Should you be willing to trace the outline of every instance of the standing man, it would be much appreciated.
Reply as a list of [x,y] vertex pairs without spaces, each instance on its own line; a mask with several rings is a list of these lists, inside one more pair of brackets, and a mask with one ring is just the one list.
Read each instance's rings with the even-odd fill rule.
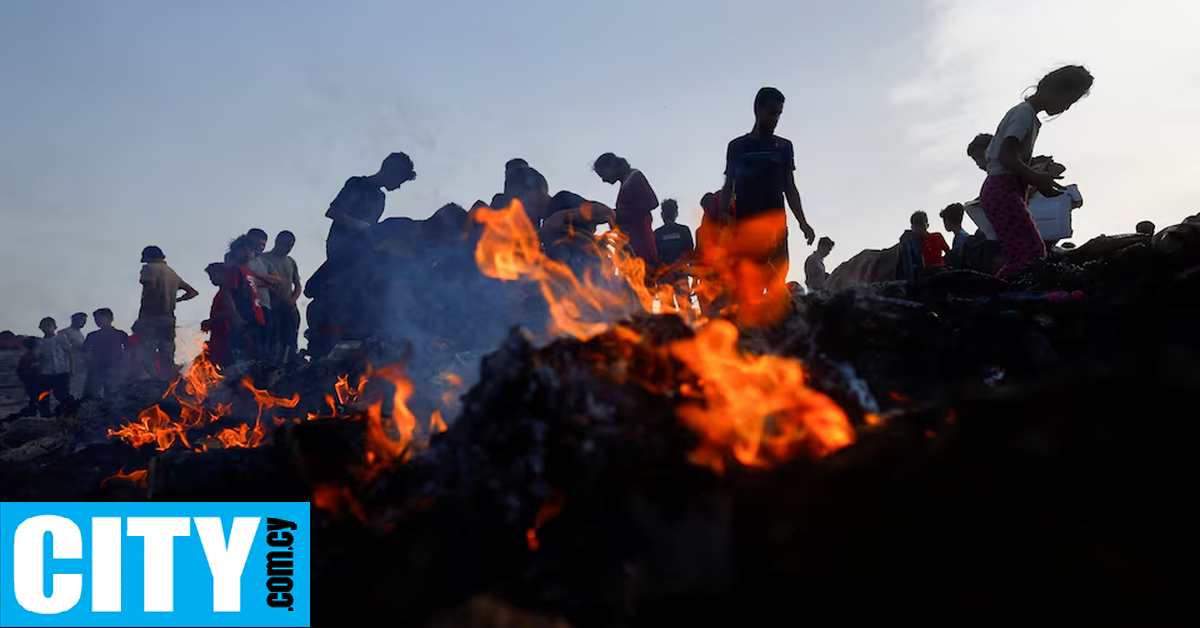
[[175,340],[175,309],[177,303],[195,298],[199,293],[167,265],[163,251],[158,246],[148,246],[143,250],[141,260],[143,264],[140,277],[142,292],[136,333],[143,345],[140,355],[144,369],[157,378],[168,374],[174,368]]
[[734,223],[727,253],[729,270],[726,282],[732,282],[739,321],[749,325],[771,324],[783,318],[790,302],[785,282],[788,271],[787,221],[784,205],[785,199],[810,246],[816,237],[806,219],[794,175],[795,168],[794,149],[790,141],[774,134],[784,107],[784,95],[776,88],[764,87],[757,93],[754,103],[755,123],[751,132],[731,141],[727,148],[724,186],[721,192],[718,220]]
[[655,231],[655,243],[663,269],[660,275],[660,284],[670,285],[674,287],[674,305],[680,310],[691,307],[690,296],[691,294],[689,263],[694,253],[695,245],[691,231],[688,227],[677,223],[678,213],[678,205],[675,199],[667,199],[662,202],[661,209],[664,225]]
[[70,326],[58,331],[58,335],[66,337],[70,344],[75,370],[72,376],[72,395],[76,397],[82,395],[89,366],[83,358],[83,347],[85,340],[82,330],[88,322],[88,314],[79,312],[72,315]]
[[829,277],[824,264],[825,259],[833,249],[835,244],[829,237],[823,237],[819,239],[817,250],[807,257],[804,267],[807,286],[810,293],[824,291]]
[[35,350],[39,376],[39,393],[37,401],[41,417],[50,417],[51,413],[49,396],[52,393],[59,403],[58,412],[62,413],[73,406],[75,401],[71,393],[71,379],[75,371],[75,357],[67,337],[56,333],[57,326],[54,318],[46,317],[40,321],[39,328],[43,333],[43,338],[38,340]]
[[245,234],[253,246],[254,258],[246,266],[253,274],[260,305],[265,319],[260,338],[256,339],[256,346],[261,352],[260,360],[269,364],[275,364],[278,344],[279,320],[278,310],[272,307],[278,303],[271,295],[281,283],[281,279],[272,261],[264,253],[269,238],[264,230],[254,227]]
[[298,334],[300,319],[297,303],[302,293],[302,283],[297,264],[290,254],[295,244],[295,236],[289,231],[282,231],[277,235],[274,248],[265,256],[272,263],[279,277],[279,282],[276,286],[272,301],[275,306],[275,313],[278,318],[278,342],[276,354],[276,360],[282,364],[292,360],[298,349]]
[[644,260],[648,279],[657,267],[659,260],[652,223],[651,211],[659,206],[657,196],[642,172],[631,167],[628,161],[611,153],[604,153],[595,161],[594,170],[604,183],[612,184],[621,183],[614,209],[616,225],[628,239],[629,246],[635,255]]

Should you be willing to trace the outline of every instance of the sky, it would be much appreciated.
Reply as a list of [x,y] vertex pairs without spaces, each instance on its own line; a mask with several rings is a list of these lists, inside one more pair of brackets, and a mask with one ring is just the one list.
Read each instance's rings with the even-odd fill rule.
[[[589,166],[601,152],[615,151],[645,173],[661,198],[679,198],[682,223],[698,226],[700,196],[721,186],[726,142],[751,130],[753,94],[765,84],[780,88],[788,98],[778,133],[795,143],[799,186],[810,224],[838,243],[826,264],[830,269],[864,249],[891,247],[918,208],[931,212],[976,197],[983,176],[964,153],[974,134],[989,131],[1042,75],[1061,64],[1084,63],[1097,78],[1090,97],[1043,127],[1036,150],[1068,165],[1066,183],[1077,183],[1086,203],[1074,213],[1075,241],[1130,231],[1144,218],[1164,227],[1198,211],[1184,190],[1200,165],[1200,40],[1191,32],[1200,19],[1200,3],[1193,0],[925,0],[610,0],[606,2],[442,0],[438,2],[257,0],[192,2],[3,0],[0,17],[0,329],[34,334],[40,318],[110,307],[126,331],[138,312],[140,250],[153,243],[202,296],[177,308],[181,336],[195,336],[215,292],[202,270],[221,257],[229,240],[253,227],[297,234],[295,258],[305,279],[323,262],[327,207],[347,177],[373,173],[384,156],[397,149],[413,156],[419,179],[388,196],[386,216],[426,217],[448,201],[468,206],[501,190],[505,160],[522,156],[547,177],[551,186],[611,204],[617,191],[596,178]],[[810,252],[792,221],[792,279],[802,280],[801,262]]]

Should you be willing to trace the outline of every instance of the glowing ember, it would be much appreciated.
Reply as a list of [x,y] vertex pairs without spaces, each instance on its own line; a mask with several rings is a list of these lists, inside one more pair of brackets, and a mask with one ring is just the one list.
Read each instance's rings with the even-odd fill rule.
[[147,479],[148,471],[144,469],[140,470],[135,470],[125,475],[123,467],[117,473],[101,481],[100,486],[105,486],[110,482],[116,480],[126,480],[137,484],[145,489],[147,485]]
[[536,516],[533,526],[526,531],[526,535],[527,545],[530,551],[536,551],[540,546],[540,539],[538,535],[538,530],[547,522],[554,518],[560,513],[565,502],[565,494],[560,491],[555,490],[551,494],[543,503]]
[[729,451],[741,463],[748,466],[764,466],[784,461],[803,449],[815,455],[825,455],[853,443],[855,435],[844,412],[829,397],[805,387],[805,374],[799,362],[776,356],[744,356],[736,347],[738,332],[732,323],[720,319],[701,329],[694,339],[674,342],[669,350],[699,376],[698,386],[686,386],[682,392],[690,400],[677,408],[678,418],[701,435],[702,443],[692,456],[693,461],[722,473],[724,454]]
[[414,387],[400,364],[377,371],[376,375],[390,382],[396,390],[393,396],[391,417],[383,417],[383,401],[376,401],[367,409],[367,434],[368,462],[385,467],[396,461],[406,462],[410,454],[413,434],[417,426],[416,418],[407,404],[414,392]]

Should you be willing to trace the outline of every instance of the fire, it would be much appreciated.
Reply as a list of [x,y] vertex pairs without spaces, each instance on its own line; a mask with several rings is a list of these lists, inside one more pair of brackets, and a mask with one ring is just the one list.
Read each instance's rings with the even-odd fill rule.
[[689,400],[678,407],[677,414],[684,423],[699,433],[703,441],[691,459],[722,473],[725,452],[731,452],[738,461],[747,466],[767,466],[784,461],[800,451],[808,451],[816,455],[825,455],[853,443],[855,434],[844,412],[830,398],[805,386],[805,372],[798,361],[776,356],[744,356],[737,348],[738,331],[732,323],[718,319],[700,330],[694,339],[677,341],[670,346],[671,353],[699,376],[696,385],[684,385],[682,393]]
[[430,434],[446,432],[448,428],[442,417],[441,411],[439,409],[435,409],[431,414],[430,425]]
[[643,261],[624,252],[622,236],[617,232],[609,232],[600,237],[605,253],[596,272],[587,272],[578,278],[569,266],[544,255],[537,232],[519,201],[514,201],[509,207],[502,209],[480,208],[474,218],[485,226],[475,253],[477,265],[485,275],[507,281],[528,280],[538,285],[549,307],[552,320],[550,335],[566,334],[581,339],[587,339],[603,332],[615,321],[640,311],[650,311],[656,297],[645,284],[645,269]]
[[185,429],[173,420],[156,404],[144,410],[138,416],[138,423],[128,422],[119,430],[108,429],[108,435],[119,437],[136,448],[153,443],[157,444],[159,451],[165,451],[173,445],[177,439],[189,448]]
[[533,526],[526,531],[526,535],[527,545],[530,551],[536,551],[540,546],[540,539],[538,535],[538,530],[547,522],[554,518],[560,513],[565,502],[565,494],[555,489],[551,494],[542,504],[535,518]]
[[386,466],[395,461],[406,462],[411,454],[411,446],[417,425],[416,417],[407,405],[414,392],[414,386],[406,374],[402,365],[395,365],[381,370],[376,374],[391,383],[395,389],[392,402],[392,415],[389,422],[383,415],[381,400],[373,403],[367,410],[367,445],[369,454],[373,454],[369,462]]
[[242,383],[245,388],[251,391],[258,406],[258,414],[256,419],[256,423],[261,423],[263,411],[275,407],[294,408],[299,404],[300,398],[299,394],[294,394],[291,399],[275,397],[266,391],[255,388],[249,379],[245,379]]
[[361,377],[359,382],[356,387],[351,387],[348,381],[350,375],[344,375],[338,377],[335,387],[338,403],[343,406],[350,405],[362,397],[368,380],[367,376]]
[[131,471],[128,475],[124,473],[123,466],[117,473],[101,481],[101,487],[105,486],[110,482],[116,480],[126,480],[137,484],[144,489],[147,487],[147,479],[148,471],[144,469]]
[[237,429],[230,428],[226,428],[217,433],[214,437],[222,443],[223,448],[254,448],[259,446],[266,434],[260,422],[257,421],[252,431],[247,424],[242,424]]
[[38,396],[38,402],[40,402],[44,400],[50,395],[50,391],[42,391]]

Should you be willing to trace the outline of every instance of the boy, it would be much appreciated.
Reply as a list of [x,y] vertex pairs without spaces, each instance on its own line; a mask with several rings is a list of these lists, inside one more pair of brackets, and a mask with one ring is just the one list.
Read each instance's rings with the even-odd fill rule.
[[691,288],[689,282],[689,264],[694,253],[695,246],[691,230],[685,225],[677,224],[678,206],[676,199],[667,199],[662,202],[661,211],[664,224],[654,232],[656,246],[663,269],[659,284],[668,284],[674,287],[675,304],[678,309],[691,308],[690,300]]
[[943,209],[940,213],[945,231],[952,234],[951,250],[946,256],[946,264],[950,266],[960,266],[964,248],[968,239],[969,235],[963,227],[964,208],[961,203],[954,203]]
[[275,361],[281,364],[293,361],[298,348],[298,338],[300,319],[297,305],[303,286],[296,262],[290,255],[295,243],[295,235],[289,231],[281,231],[276,237],[274,248],[264,255],[273,265],[280,281],[273,288],[275,292],[272,296],[276,318],[276,330]]
[[57,325],[53,318],[46,317],[39,323],[39,328],[44,334],[43,338],[38,340],[36,348],[37,359],[39,367],[39,409],[42,417],[50,417],[50,394],[42,394],[50,391],[58,401],[60,412],[74,405],[74,400],[70,393],[71,378],[75,369],[74,356],[68,337],[56,335]]
[[786,200],[809,245],[815,240],[815,233],[806,221],[794,175],[795,165],[793,143],[774,134],[784,107],[784,96],[777,88],[764,87],[757,93],[754,103],[755,123],[751,132],[731,141],[727,148],[724,186],[720,196],[718,220],[733,223],[733,231],[727,254],[732,271],[727,282],[732,283],[741,322],[752,324],[772,323],[784,317],[789,302],[785,279],[788,271],[787,220],[783,204]]
[[816,293],[824,290],[829,276],[824,265],[824,261],[831,252],[835,244],[830,237],[822,237],[818,243],[818,249],[807,258],[804,267],[808,289],[809,293]]
[[104,397],[113,393],[119,383],[121,373],[125,360],[130,341],[128,334],[113,327],[114,316],[110,308],[101,308],[93,312],[93,319],[99,329],[87,335],[82,347],[83,353],[88,356],[88,370],[83,398]]

